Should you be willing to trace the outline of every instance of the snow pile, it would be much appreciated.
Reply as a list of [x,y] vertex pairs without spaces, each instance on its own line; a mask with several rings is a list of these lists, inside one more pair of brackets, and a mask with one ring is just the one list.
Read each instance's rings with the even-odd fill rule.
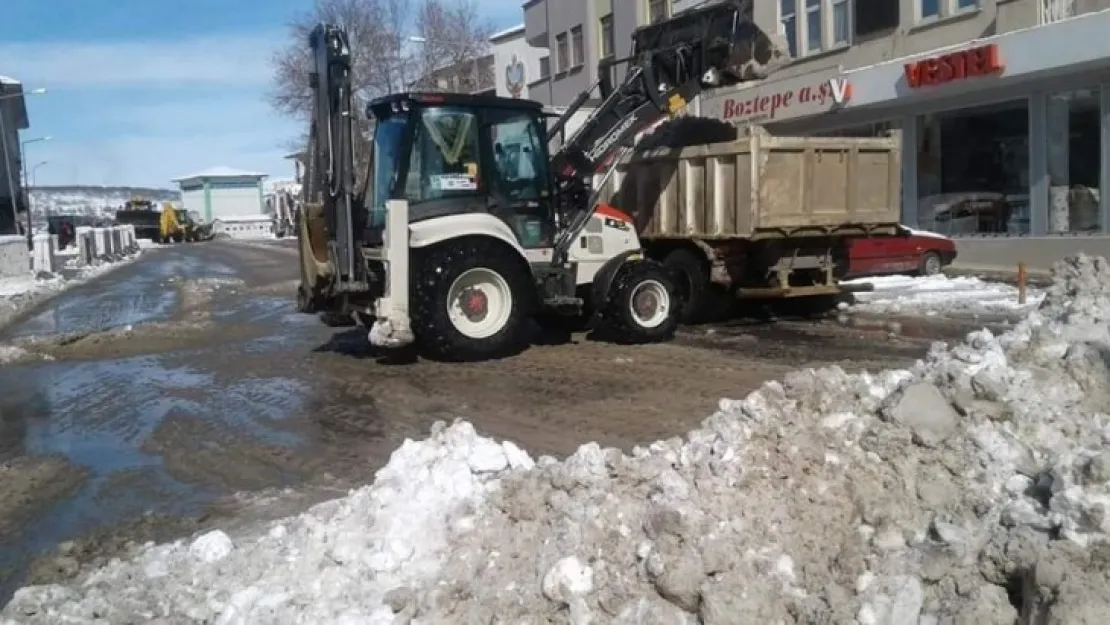
[[918,277],[896,275],[874,277],[845,281],[844,284],[871,283],[875,291],[854,293],[856,304],[851,307],[854,311],[881,314],[928,314],[988,315],[1026,313],[1038,307],[1044,299],[1044,291],[1034,288],[1027,288],[1027,296],[1025,305],[1019,304],[1017,287],[1002,283],[987,281],[974,277],[949,277],[942,275]]
[[427,441],[406,443],[396,450],[373,484],[343,498],[318,505],[303,515],[271,525],[262,534],[235,540],[217,530],[194,539],[161,546],[148,545],[136,560],[125,563],[117,560],[90,575],[80,587],[30,587],[18,591],[3,613],[5,623],[147,623],[157,617],[174,617],[170,622],[242,623],[390,623],[393,612],[385,605],[402,600],[393,589],[430,579],[441,569],[455,535],[472,530],[478,503],[497,487],[497,475],[507,469],[532,467],[529,456],[509,443],[499,444],[478,436],[468,423],[447,428],[437,427]]
[[981,330],[951,350],[939,345],[911,370],[852,376],[837,368],[799,371],[740,400],[721,400],[720,410],[684,439],[661,441],[627,455],[590,443],[563,462],[543,457],[534,465],[516,448],[477,437],[467,423],[436,429],[427,441],[402,445],[372,486],[237,541],[215,532],[193,542],[146,548],[133,562],[114,562],[77,585],[22,589],[3,613],[14,623],[130,622],[452,624],[722,624],[1009,625],[1016,623],[1104,623],[1110,610],[1110,451],[1110,263],[1082,256],[1061,263],[1042,306],[1002,338]]

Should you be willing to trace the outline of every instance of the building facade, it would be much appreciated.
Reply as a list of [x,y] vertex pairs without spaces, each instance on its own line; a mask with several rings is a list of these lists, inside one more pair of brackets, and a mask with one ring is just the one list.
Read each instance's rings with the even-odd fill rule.
[[0,75],[0,235],[17,234],[19,224],[26,217],[19,214],[26,210],[26,195],[23,191],[21,181],[22,164],[19,131],[29,128],[28,115],[21,81]]
[[[1011,268],[1020,262],[1042,269],[1063,256],[1080,250],[1110,256],[1110,202],[1100,192],[1110,181],[1110,37],[1110,0],[755,0],[751,17],[765,31],[779,33],[793,60],[765,81],[707,92],[692,105],[694,113],[740,125],[758,122],[778,134],[867,134],[900,130],[903,147],[903,222],[959,238],[959,264],[969,267]],[[595,79],[597,59],[626,50],[635,26],[702,4],[704,0],[529,0],[524,7],[528,43],[550,49],[549,71],[532,86],[533,97],[554,105],[566,103]],[[582,32],[580,53],[575,32]]]
[[245,218],[265,217],[265,206],[262,180],[266,178],[268,174],[236,170],[224,167],[219,167],[175,179],[181,190],[184,209],[199,216],[204,223],[214,223],[218,218],[225,221]]

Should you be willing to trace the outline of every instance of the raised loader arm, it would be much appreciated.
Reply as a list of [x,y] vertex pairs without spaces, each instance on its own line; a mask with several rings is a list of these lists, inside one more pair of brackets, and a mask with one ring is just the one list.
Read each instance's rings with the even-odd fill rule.
[[[553,155],[554,172],[563,185],[573,185],[607,165],[614,155],[636,135],[664,117],[676,113],[705,88],[764,78],[788,59],[786,50],[752,22],[752,0],[727,0],[722,2],[682,13],[661,22],[640,28],[634,33],[632,54],[625,59],[603,61],[599,69],[599,80],[570,105],[552,130],[553,135],[599,90],[602,101],[577,133]],[[609,78],[609,67],[618,63],[628,64],[623,82],[614,89]]]
[[[602,101],[575,135],[551,156],[563,213],[570,213],[570,222],[557,246],[561,256],[587,220],[593,204],[592,176],[614,165],[621,150],[628,146],[636,135],[662,119],[678,112],[705,88],[761,79],[789,60],[789,55],[781,44],[752,22],[753,0],[726,0],[719,3],[681,13],[669,19],[637,29],[633,36],[633,49],[629,57],[615,61],[603,61],[599,68],[599,80],[575,99],[552,128],[551,135],[557,135],[571,117],[598,91]],[[616,63],[627,63],[627,71],[621,84],[613,88],[610,78],[610,67]]]

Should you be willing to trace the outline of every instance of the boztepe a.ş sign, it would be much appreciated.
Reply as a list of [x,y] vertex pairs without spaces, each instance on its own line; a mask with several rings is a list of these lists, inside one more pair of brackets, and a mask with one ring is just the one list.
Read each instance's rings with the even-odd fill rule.
[[816,79],[810,75],[756,86],[725,89],[703,98],[700,111],[701,117],[713,117],[733,124],[762,123],[804,117],[828,112],[846,103],[851,98],[851,84],[845,79],[838,76],[830,77],[827,72],[822,79]]
[[904,73],[908,85],[914,89],[945,84],[966,79],[1000,74],[1004,69],[999,53],[997,44],[986,45],[919,60],[904,65]]

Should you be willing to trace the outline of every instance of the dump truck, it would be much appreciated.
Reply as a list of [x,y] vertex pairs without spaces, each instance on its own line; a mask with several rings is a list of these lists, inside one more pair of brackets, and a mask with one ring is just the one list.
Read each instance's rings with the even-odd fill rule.
[[[835,292],[838,263],[850,238],[896,228],[895,142],[849,143],[800,138],[775,141],[754,133],[716,145],[654,153],[634,139],[664,119],[680,114],[705,88],[763,79],[789,59],[784,46],[753,23],[753,0],[724,0],[636,29],[628,58],[602,61],[598,80],[575,99],[550,127],[541,103],[517,99],[450,93],[397,93],[372,100],[365,113],[374,119],[372,167],[367,184],[356,188],[352,145],[360,136],[354,130],[350,48],[344,28],[320,23],[308,37],[314,66],[307,84],[313,101],[302,210],[297,223],[301,271],[297,307],[330,323],[343,317],[368,327],[370,344],[386,349],[415,345],[425,355],[448,360],[488,359],[514,353],[527,346],[529,322],[586,316],[600,337],[627,344],[670,341],[695,290],[684,283],[704,275],[715,284],[726,282],[740,294],[784,298],[804,291],[815,297]],[[550,142],[590,100],[600,100],[571,138],[553,148]],[[678,275],[680,252],[705,270]],[[610,81],[612,62],[628,64],[621,84]],[[876,171],[883,171],[879,192],[865,182]]]
[[[682,116],[666,123],[639,143],[633,154],[617,163],[613,174],[599,184],[602,215],[617,206],[631,218],[646,255],[674,271],[684,303],[683,321],[702,321],[732,297],[762,300],[805,297],[812,312],[833,304],[842,290],[837,281],[848,271],[848,245],[853,237],[890,236],[898,233],[901,187],[901,142],[896,130],[876,138],[836,138],[773,136],[757,125],[739,129],[718,120]],[[586,231],[585,246],[600,246],[601,223]]]
[[129,199],[121,210],[117,210],[115,219],[118,224],[125,225],[131,225],[135,227],[136,238],[145,239],[156,241],[160,240],[161,215],[155,208],[153,201],[137,196]]

